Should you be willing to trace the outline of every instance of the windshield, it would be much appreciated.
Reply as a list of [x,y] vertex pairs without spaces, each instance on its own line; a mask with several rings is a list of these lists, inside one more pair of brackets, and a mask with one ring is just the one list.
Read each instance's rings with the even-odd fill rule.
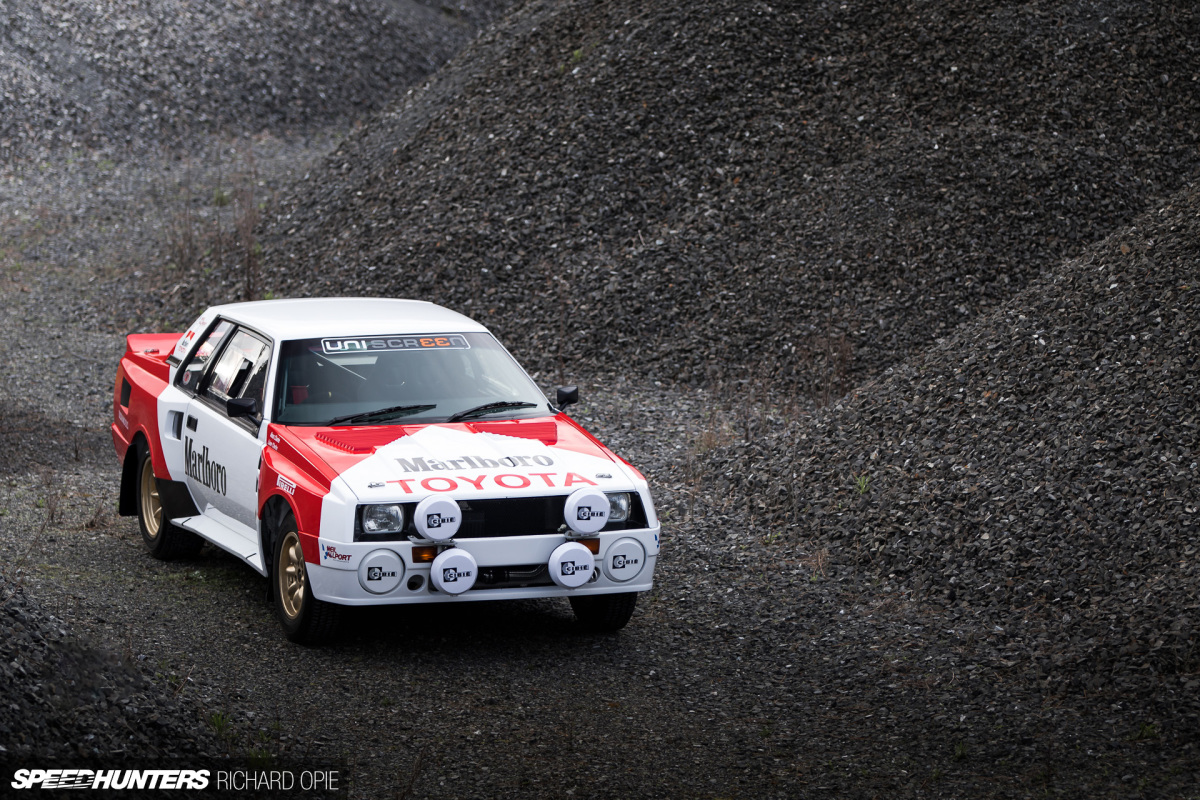
[[493,337],[485,333],[434,334],[324,338],[287,341],[281,344],[274,418],[279,423],[297,425],[341,425],[440,422],[459,414],[462,419],[508,419],[544,415],[552,411],[539,389]]

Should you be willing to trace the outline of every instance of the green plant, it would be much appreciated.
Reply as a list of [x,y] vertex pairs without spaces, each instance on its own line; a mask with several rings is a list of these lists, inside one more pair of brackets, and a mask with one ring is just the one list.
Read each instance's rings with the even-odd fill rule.
[[870,476],[865,473],[858,475],[855,479],[855,484],[857,492],[860,496],[865,494],[869,491],[870,485]]
[[959,741],[954,744],[954,750],[953,759],[956,761],[962,761],[966,759],[967,755],[967,747],[965,742]]
[[218,737],[224,738],[228,738],[232,736],[232,720],[225,712],[215,712],[209,716],[208,722],[213,728]]
[[230,193],[219,187],[215,187],[213,195],[213,205],[219,208],[227,206],[230,204],[232,199]]
[[1128,736],[1128,741],[1135,742],[1156,740],[1161,736],[1157,724],[1145,722],[1140,724],[1139,728]]
[[249,748],[246,752],[246,760],[249,766],[253,769],[267,770],[274,764],[274,755],[265,747],[255,747]]

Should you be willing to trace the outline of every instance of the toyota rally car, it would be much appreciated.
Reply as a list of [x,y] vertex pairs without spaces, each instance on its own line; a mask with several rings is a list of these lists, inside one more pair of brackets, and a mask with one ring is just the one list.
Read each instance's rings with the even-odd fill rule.
[[240,558],[268,579],[274,604],[288,639],[311,644],[333,637],[345,606],[553,597],[568,597],[579,621],[595,629],[618,629],[630,619],[638,593],[650,590],[659,547],[659,525],[645,479],[560,410],[579,398],[575,387],[559,389],[553,406],[487,328],[459,314],[426,302],[380,299],[296,299],[222,305],[206,310],[184,334],[131,334],[116,376],[112,435],[122,466],[119,513],[137,516],[145,544],[154,557],[166,559],[195,554],[206,540]]

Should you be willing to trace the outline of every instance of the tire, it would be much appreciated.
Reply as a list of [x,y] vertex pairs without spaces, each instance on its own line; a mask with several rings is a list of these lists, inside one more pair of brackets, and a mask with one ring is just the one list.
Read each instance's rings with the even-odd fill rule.
[[592,631],[610,632],[622,629],[629,621],[636,606],[637,592],[570,597],[570,603],[577,620],[585,627]]
[[149,449],[143,441],[137,443],[137,460],[136,505],[140,531],[148,552],[156,559],[167,560],[196,555],[204,544],[199,536],[171,524],[166,517],[161,501]]
[[274,605],[285,634],[290,641],[306,645],[317,645],[330,642],[335,638],[342,620],[343,607],[313,597],[294,517],[289,512],[283,519],[274,538],[271,580]]

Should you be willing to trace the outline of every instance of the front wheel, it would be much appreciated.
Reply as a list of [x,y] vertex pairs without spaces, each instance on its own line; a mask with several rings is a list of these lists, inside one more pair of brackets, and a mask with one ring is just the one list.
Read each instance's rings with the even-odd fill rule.
[[149,450],[143,442],[138,442],[138,454],[137,507],[139,526],[143,540],[150,554],[157,559],[166,560],[194,555],[202,548],[203,540],[194,534],[171,524],[164,512]]
[[574,596],[569,598],[575,616],[582,625],[594,631],[615,631],[624,627],[629,621],[634,611],[637,599],[637,592],[611,594]]
[[283,521],[275,541],[272,582],[274,604],[286,636],[291,641],[302,644],[315,645],[331,641],[336,635],[342,616],[343,607],[320,600],[313,596],[294,517],[289,513]]

